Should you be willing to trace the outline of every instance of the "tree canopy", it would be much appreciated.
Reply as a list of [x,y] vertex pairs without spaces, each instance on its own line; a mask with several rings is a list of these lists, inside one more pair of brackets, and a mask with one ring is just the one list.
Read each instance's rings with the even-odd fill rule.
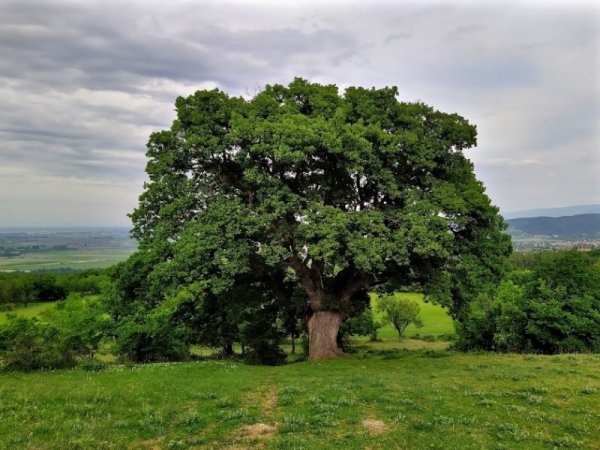
[[365,309],[368,288],[389,292],[407,286],[424,292],[432,299],[448,307],[455,318],[461,318],[471,297],[487,283],[497,281],[503,270],[505,257],[510,251],[510,238],[502,232],[505,224],[475,176],[472,164],[462,152],[476,144],[476,127],[459,115],[440,112],[422,103],[400,103],[397,88],[369,89],[349,86],[341,96],[336,85],[322,85],[295,78],[288,86],[269,85],[251,99],[232,97],[220,90],[202,91],[176,99],[177,117],[170,129],[152,134],[148,143],[147,184],[133,215],[133,235],[140,241],[140,252],[128,263],[117,297],[124,310],[136,302],[151,310],[170,298],[182,321],[190,310],[209,312],[214,321],[198,323],[197,329],[212,330],[230,320],[241,321],[245,306],[260,314],[269,304],[295,311],[305,321],[308,332],[310,359],[328,358],[341,353],[335,341],[341,321]]

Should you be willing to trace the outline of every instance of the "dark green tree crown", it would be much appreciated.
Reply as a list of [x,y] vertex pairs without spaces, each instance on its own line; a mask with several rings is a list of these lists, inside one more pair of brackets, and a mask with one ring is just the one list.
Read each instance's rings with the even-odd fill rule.
[[397,88],[369,89],[350,87],[341,96],[336,85],[319,85],[297,78],[287,86],[271,85],[249,100],[229,96],[219,90],[201,91],[176,101],[177,118],[170,129],[152,134],[148,146],[147,183],[138,208],[132,213],[133,233],[143,248],[158,242],[195,242],[195,261],[229,276],[287,267],[311,271],[331,293],[341,284],[362,283],[366,286],[380,285],[387,289],[418,282],[459,315],[466,297],[484,281],[495,279],[501,271],[504,256],[510,251],[510,239],[502,233],[505,224],[474,175],[472,163],[463,155],[463,150],[476,145],[476,128],[459,115],[439,112],[424,104],[399,102]]

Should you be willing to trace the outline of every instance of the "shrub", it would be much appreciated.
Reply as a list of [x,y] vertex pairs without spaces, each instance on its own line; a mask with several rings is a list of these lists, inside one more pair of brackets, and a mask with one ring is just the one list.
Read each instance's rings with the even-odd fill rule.
[[359,315],[346,320],[341,326],[340,333],[344,335],[365,336],[369,336],[371,341],[375,341],[378,340],[377,334],[382,325],[382,324],[374,320],[373,312],[369,307]]
[[185,303],[187,297],[183,295],[177,295],[169,298],[155,308],[149,309],[141,304],[137,304],[134,312],[118,321],[114,326],[115,346],[115,351],[122,359],[135,362],[175,361],[188,359],[190,355],[189,348],[192,337],[191,329],[179,320],[180,309]]
[[101,341],[107,333],[110,327],[110,322],[107,315],[103,313],[102,305],[98,301],[72,296],[65,301],[60,302],[52,312],[47,315],[48,323],[33,319],[20,318],[10,314],[8,323],[0,328],[0,358],[6,368],[27,371],[41,369],[50,369],[74,366],[81,359],[90,360],[94,355]]
[[338,345],[346,351],[351,351],[348,345],[348,338],[351,336],[369,336],[371,341],[378,341],[378,331],[382,324],[374,320],[373,314],[371,309],[367,307],[363,312],[356,316],[349,318],[341,324],[338,335]]
[[76,295],[72,295],[65,301],[58,304],[56,309],[50,314],[49,318],[53,325],[57,327],[61,333],[66,344],[77,356],[91,358],[94,356],[102,339],[109,333],[111,326],[111,322],[108,316],[104,312],[103,306],[100,301],[93,299],[85,299]]
[[247,361],[254,364],[279,365],[285,363],[287,358],[280,346],[282,335],[281,331],[276,327],[276,310],[269,310],[265,308],[254,312],[246,323],[242,330],[242,341],[246,349],[244,356]]
[[146,322],[141,314],[121,323],[116,333],[116,342],[115,351],[124,359],[136,362],[174,361],[187,359],[189,355],[189,345],[187,341],[187,330],[170,324],[168,320],[154,317]]
[[600,352],[600,268],[591,257],[580,252],[570,251],[544,255],[531,272],[520,271],[511,273],[508,279],[501,283],[492,295],[483,295],[472,305],[470,314],[458,328],[459,336],[457,347],[464,350],[478,349],[521,352],[557,353],[570,352]]
[[3,362],[4,368],[10,370],[19,370],[28,371],[42,369],[51,369],[71,367],[75,364],[75,355],[58,328],[41,322],[34,318],[30,319],[10,317],[8,323],[0,328],[0,358]]

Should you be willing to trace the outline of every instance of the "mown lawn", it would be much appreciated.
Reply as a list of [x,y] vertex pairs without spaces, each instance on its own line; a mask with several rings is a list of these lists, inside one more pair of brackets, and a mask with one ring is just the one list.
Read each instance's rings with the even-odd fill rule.
[[531,356],[457,353],[445,351],[409,351],[379,352],[373,351],[324,362],[302,362],[274,368],[215,361],[111,367],[100,373],[77,370],[27,374],[13,373],[0,375],[0,448],[96,449],[153,448],[192,448],[359,449],[370,448],[441,449],[600,448],[600,355]]

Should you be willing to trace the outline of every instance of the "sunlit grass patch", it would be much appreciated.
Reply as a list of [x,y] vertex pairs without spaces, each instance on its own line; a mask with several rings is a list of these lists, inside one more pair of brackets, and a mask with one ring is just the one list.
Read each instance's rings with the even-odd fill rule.
[[56,306],[56,302],[42,302],[40,303],[31,303],[26,307],[18,305],[11,311],[0,311],[0,324],[7,322],[9,315],[14,315],[18,317],[29,318],[35,317],[39,319],[43,319],[47,313],[53,310]]

